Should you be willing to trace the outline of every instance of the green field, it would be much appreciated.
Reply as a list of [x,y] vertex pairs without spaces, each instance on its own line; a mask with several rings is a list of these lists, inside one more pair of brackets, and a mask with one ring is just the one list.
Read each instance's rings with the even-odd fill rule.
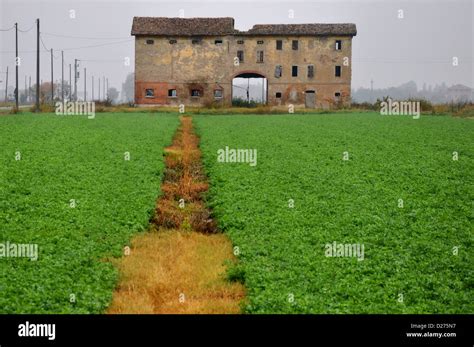
[[[248,313],[474,313],[473,275],[474,121],[444,117],[422,117],[418,120],[403,116],[382,116],[374,114],[339,114],[335,115],[202,116],[195,118],[211,186],[208,199],[222,230],[228,234],[240,253],[240,265],[230,272],[231,277],[244,280],[248,291],[248,302],[244,308]],[[244,163],[221,163],[217,161],[217,151],[227,146],[232,149],[258,149],[257,166]],[[364,244],[363,261],[353,257],[326,257],[326,244]],[[343,152],[348,152],[349,160],[343,161]],[[289,199],[294,199],[294,208],[289,208]],[[458,152],[458,161],[453,160],[453,152]]]
[[[118,271],[105,258],[112,256],[121,256],[133,233],[146,228],[158,196],[163,166],[163,147],[169,144],[178,124],[177,116],[120,114],[98,115],[94,120],[82,116],[29,115],[0,116],[0,242],[38,244],[39,258],[35,261],[24,258],[0,258],[0,313],[102,313],[110,302]],[[125,160],[125,152],[130,152],[130,161]],[[15,158],[18,151],[22,159]]]
[[[195,127],[201,138],[204,164],[211,183],[207,198],[220,227],[237,247],[239,263],[230,269],[228,277],[245,282],[248,297],[243,307],[246,313],[474,313],[474,283],[473,278],[474,124],[473,120],[425,116],[418,120],[402,116],[381,116],[374,114],[328,114],[324,115],[264,115],[194,116]],[[39,259],[0,257],[0,313],[101,313],[107,308],[117,281],[117,270],[107,258],[121,256],[132,235],[147,228],[159,191],[163,168],[163,147],[169,144],[179,123],[175,114],[98,114],[94,120],[83,116],[18,115],[0,116],[0,242],[39,244]],[[227,146],[232,149],[257,149],[257,165],[217,162],[217,151]],[[326,257],[326,245],[331,243],[364,245],[364,257]],[[130,152],[130,161],[125,160],[125,152]],[[458,152],[458,160],[453,160],[453,152]]]

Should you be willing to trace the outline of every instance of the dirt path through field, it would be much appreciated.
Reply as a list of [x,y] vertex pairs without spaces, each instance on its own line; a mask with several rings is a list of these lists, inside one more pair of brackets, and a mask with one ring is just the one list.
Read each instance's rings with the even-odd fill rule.
[[107,313],[240,313],[240,303],[244,297],[244,289],[241,284],[229,282],[225,276],[227,264],[235,261],[230,241],[225,235],[216,232],[216,226],[200,196],[208,189],[206,178],[203,172],[199,147],[199,138],[194,134],[191,117],[184,116],[171,146],[166,149],[164,180],[161,187],[163,194],[157,203],[155,219],[148,232],[134,237],[129,255],[123,256],[118,265],[121,277]]

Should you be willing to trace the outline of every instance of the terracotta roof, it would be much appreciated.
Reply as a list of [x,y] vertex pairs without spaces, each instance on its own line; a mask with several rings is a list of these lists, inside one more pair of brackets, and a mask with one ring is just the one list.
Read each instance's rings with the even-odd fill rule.
[[131,34],[136,35],[165,36],[209,36],[232,35],[273,35],[326,36],[330,35],[351,36],[355,36],[357,32],[355,24],[264,24],[254,25],[253,28],[247,31],[239,31],[234,29],[234,19],[230,17],[202,18],[181,18],[159,17],[134,17]]
[[172,36],[197,36],[220,35],[234,34],[234,19],[230,17],[210,18],[181,18],[159,17],[134,17],[131,34],[136,35]]
[[299,35],[303,36],[306,35],[317,36],[340,35],[342,36],[347,35],[354,36],[357,34],[356,25],[347,23],[345,24],[324,24],[274,24],[254,25],[252,29],[248,30],[245,34],[250,35]]

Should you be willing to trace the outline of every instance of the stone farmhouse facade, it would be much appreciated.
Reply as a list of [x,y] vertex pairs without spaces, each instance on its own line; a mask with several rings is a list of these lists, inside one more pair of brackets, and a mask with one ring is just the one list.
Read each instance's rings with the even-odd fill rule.
[[178,18],[156,17],[134,17],[131,34],[135,37],[135,102],[139,105],[207,105],[220,102],[229,107],[232,102],[232,80],[238,77],[251,78],[249,77],[267,78],[266,99],[268,105],[289,105],[324,108],[336,103],[350,104],[352,61],[352,39],[356,34],[356,24],[281,24],[255,25],[249,31],[239,31],[234,28],[234,19],[229,17],[217,18]]

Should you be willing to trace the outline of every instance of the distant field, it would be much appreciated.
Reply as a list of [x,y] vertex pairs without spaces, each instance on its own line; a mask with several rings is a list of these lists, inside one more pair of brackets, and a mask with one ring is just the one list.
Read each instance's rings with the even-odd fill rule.
[[[25,258],[0,258],[0,313],[100,313],[109,305],[118,272],[109,262],[102,261],[111,256],[121,256],[132,234],[147,227],[159,190],[163,164],[163,147],[169,144],[178,124],[178,117],[166,115],[101,114],[92,119],[82,116],[31,115],[0,116],[0,242],[39,244],[39,257],[36,262]],[[125,152],[130,152],[130,161],[125,160]],[[16,152],[20,152],[21,160],[15,160]]]
[[[213,209],[222,230],[228,234],[240,253],[240,265],[231,272],[233,277],[244,279],[248,292],[248,303],[244,309],[250,313],[474,313],[473,277],[474,125],[474,121],[441,117],[422,117],[418,121],[404,116],[382,116],[374,114],[341,114],[337,115],[194,116],[200,136],[206,169],[210,177],[209,204]],[[217,151],[227,146],[232,149],[258,149],[257,165],[253,167],[245,163],[218,163]],[[364,258],[360,261],[353,257],[326,257],[326,243],[364,245]],[[349,160],[343,161],[343,152],[347,152]],[[453,160],[453,152],[458,152],[458,161]],[[289,199],[294,199],[294,208],[289,207]]]

